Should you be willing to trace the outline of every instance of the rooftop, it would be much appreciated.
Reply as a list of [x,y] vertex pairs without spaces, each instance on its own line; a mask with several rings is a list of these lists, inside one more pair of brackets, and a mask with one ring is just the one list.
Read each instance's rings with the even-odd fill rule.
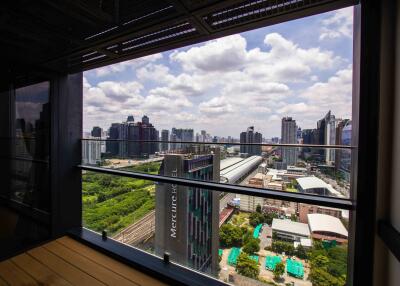
[[333,188],[330,184],[328,184],[319,178],[314,176],[308,176],[310,177],[305,177],[297,178],[296,180],[300,186],[303,190],[314,189],[320,188],[322,189],[326,189],[333,195],[340,197],[341,195],[338,191]]
[[286,219],[278,219],[274,218],[272,224],[272,229],[276,231],[280,231],[285,232],[297,234],[303,236],[309,236],[310,234],[310,230],[308,224],[296,222]]
[[329,215],[321,214],[308,214],[308,222],[311,232],[327,232],[334,233],[342,235],[346,237],[348,236],[348,232],[341,221],[337,218]]

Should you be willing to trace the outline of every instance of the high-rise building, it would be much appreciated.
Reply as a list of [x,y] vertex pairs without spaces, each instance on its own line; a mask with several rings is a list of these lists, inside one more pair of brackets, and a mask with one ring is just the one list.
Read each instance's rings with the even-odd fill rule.
[[[169,130],[165,130],[165,129],[161,131],[161,141],[164,141],[161,144],[161,151],[168,151],[169,149],[169,142],[168,144],[169,138]],[[164,142],[165,141],[167,142]]]
[[97,140],[82,140],[82,163],[85,164],[92,165],[96,165],[100,163],[101,161],[101,141]]
[[92,127],[91,136],[97,138],[101,138],[102,136],[102,128],[98,127],[99,126],[95,126],[93,128]]
[[[258,132],[254,132],[254,126],[251,126],[247,128],[246,132],[241,132],[240,135],[240,143],[262,143],[262,134]],[[250,155],[260,155],[261,153],[261,145],[241,145],[240,148],[240,153],[244,153]]]
[[[185,129],[179,128],[179,129],[174,127],[171,131],[171,137],[174,133],[174,140],[170,140],[172,141],[181,142],[194,142],[194,130],[192,129]],[[186,144],[175,143],[175,149],[179,149],[184,148],[191,147],[191,144],[186,143]]]
[[[339,150],[336,150],[335,157],[335,169],[341,173],[346,181],[350,182],[351,162],[351,150],[347,149],[343,149]],[[336,145],[343,145],[350,146],[352,138],[352,123],[350,119],[346,119],[338,123],[336,130]]]
[[[166,252],[170,253],[171,260],[183,265],[216,275],[219,262],[218,256],[219,236],[219,192],[170,184],[157,184],[156,189],[155,253],[161,256]],[[168,176],[219,182],[220,162],[219,148],[214,148],[206,155],[166,154],[160,169],[160,174]]]
[[[336,127],[338,122],[339,122],[331,112],[332,111],[328,111],[328,113],[322,119],[318,121],[317,125],[318,133],[318,144],[323,145],[334,145],[336,141]],[[335,157],[335,149],[325,149],[320,151],[325,158],[325,162],[328,164],[333,164]]]
[[142,118],[142,123],[146,125],[149,125],[150,124],[149,117],[148,118],[145,114]]
[[[284,144],[296,144],[297,142],[297,130],[296,121],[291,118],[293,117],[284,117],[283,119],[282,117],[281,134],[281,143]],[[282,147],[282,162],[288,166],[291,165],[295,165],[297,162],[297,148],[286,147]]]
[[120,139],[120,126],[123,124],[119,123],[112,123],[110,128],[109,128],[107,141],[106,142],[106,151],[109,155],[113,156],[117,156],[119,155],[120,145],[119,147],[120,142],[116,141]]
[[[106,148],[107,152],[114,156],[134,158],[141,157],[147,157],[158,151],[158,143],[144,142],[133,142],[136,141],[158,141],[159,139],[158,132],[153,125],[149,122],[149,118],[143,115],[142,122],[135,122],[133,116],[128,116],[126,122],[120,123],[113,123],[109,130],[108,141],[107,140]],[[117,139],[120,141],[112,141]]]

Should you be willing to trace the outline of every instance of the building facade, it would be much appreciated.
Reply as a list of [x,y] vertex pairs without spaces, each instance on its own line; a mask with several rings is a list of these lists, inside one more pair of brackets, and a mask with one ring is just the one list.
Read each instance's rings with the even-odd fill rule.
[[[282,117],[281,132],[281,143],[284,144],[296,144],[297,142],[297,130],[296,121],[291,118],[293,117],[284,117],[283,119]],[[282,162],[286,164],[287,166],[291,165],[295,165],[297,162],[297,148],[283,147],[282,150]]]
[[[192,268],[212,274],[216,274],[219,262],[218,256],[219,236],[219,192],[168,184],[157,184],[156,189],[156,219],[155,242],[155,253],[161,256],[166,252],[170,253],[171,260]],[[207,155],[166,154],[160,170],[160,174],[175,177],[181,177],[193,179],[219,182],[219,149],[215,148]]]
[[[245,132],[241,132],[240,137],[240,143],[262,143],[262,134],[254,131],[254,126],[249,126]],[[255,155],[261,155],[261,145],[241,145],[240,148],[240,153],[247,154],[248,156]]]
[[169,141],[169,130],[165,130],[165,129],[161,131],[161,141],[164,141],[161,144],[161,151],[168,151],[169,149],[169,143],[165,141]]

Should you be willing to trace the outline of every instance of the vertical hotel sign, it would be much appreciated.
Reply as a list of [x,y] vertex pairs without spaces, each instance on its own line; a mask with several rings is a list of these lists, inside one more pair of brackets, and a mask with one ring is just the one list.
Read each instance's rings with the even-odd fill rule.
[[[171,184],[171,220],[170,237],[175,238],[177,237],[177,202],[178,198],[177,193],[177,188],[178,188],[177,184]],[[171,176],[173,177],[177,177],[177,169],[175,169],[174,171],[173,169]]]

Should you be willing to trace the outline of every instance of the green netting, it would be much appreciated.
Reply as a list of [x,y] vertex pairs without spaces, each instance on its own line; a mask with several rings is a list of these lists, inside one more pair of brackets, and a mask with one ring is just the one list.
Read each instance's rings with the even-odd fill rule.
[[228,258],[228,264],[232,266],[235,266],[237,262],[237,259],[240,254],[240,248],[234,247],[233,247],[230,252]]
[[300,261],[290,260],[292,259],[287,259],[287,263],[286,268],[288,274],[297,278],[303,278],[304,276],[304,269],[303,265]]
[[223,249],[219,249],[218,252],[219,256],[222,256],[223,254]]
[[271,271],[275,270],[275,268],[276,264],[280,263],[282,260],[280,256],[267,256],[265,261],[265,265],[266,269],[271,270]]
[[327,241],[322,241],[322,246],[323,244],[324,249],[326,249],[326,250],[336,246],[337,244],[336,240],[329,241],[329,240]]
[[262,224],[260,224],[254,229],[253,236],[254,238],[258,238],[259,236],[260,230],[261,232]]
[[259,261],[259,256],[257,255],[249,255],[250,258],[258,263]]

